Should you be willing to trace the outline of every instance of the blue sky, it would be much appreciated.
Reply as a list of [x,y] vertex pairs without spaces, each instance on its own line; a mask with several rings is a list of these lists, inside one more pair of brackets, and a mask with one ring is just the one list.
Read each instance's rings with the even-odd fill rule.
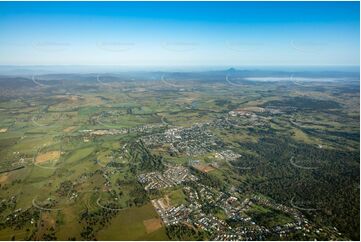
[[203,66],[302,65],[359,65],[360,40],[359,35],[359,2],[354,2],[0,2],[0,65],[113,65],[136,66]]

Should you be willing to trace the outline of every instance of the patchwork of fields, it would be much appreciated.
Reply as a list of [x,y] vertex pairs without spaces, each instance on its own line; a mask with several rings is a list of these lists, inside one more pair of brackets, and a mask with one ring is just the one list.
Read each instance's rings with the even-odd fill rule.
[[[359,84],[358,80],[322,81],[307,82],[303,85],[289,81],[256,82],[235,79],[242,71],[222,71],[206,73],[188,73],[188,79],[177,73],[149,73],[148,78],[134,72],[134,81],[129,81],[119,74],[105,74],[99,83],[97,75],[43,75],[36,84],[28,77],[0,77],[4,87],[0,94],[0,240],[127,240],[268,239],[309,239],[334,240],[359,238]],[[139,178],[152,172],[162,173],[152,180],[154,187],[162,181],[161,189],[145,190]],[[168,205],[157,210],[151,201],[165,199]],[[163,178],[174,174],[179,176],[179,183]],[[224,78],[234,74],[233,82]],[[176,219],[167,221],[170,213]],[[217,229],[212,227],[207,223],[218,225]],[[6,82],[12,82],[12,86],[6,86]]]

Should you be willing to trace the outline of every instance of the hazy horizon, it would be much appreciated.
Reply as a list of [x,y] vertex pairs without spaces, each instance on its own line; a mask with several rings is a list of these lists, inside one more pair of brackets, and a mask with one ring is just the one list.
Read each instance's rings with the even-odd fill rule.
[[213,66],[209,65],[199,66],[151,66],[153,65],[145,66],[136,66],[114,65],[0,65],[0,75],[8,75],[10,74],[14,75],[23,74],[19,72],[27,72],[31,73],[36,72],[44,72],[41,74],[62,73],[91,73],[98,72],[102,73],[123,72],[192,72],[215,71],[224,71],[230,69],[256,71],[266,71],[299,72],[336,72],[355,73],[359,73],[360,67],[355,65],[329,65],[319,66],[287,65],[289,66],[281,65],[277,66],[273,65],[248,65],[239,66],[235,65],[223,66]]

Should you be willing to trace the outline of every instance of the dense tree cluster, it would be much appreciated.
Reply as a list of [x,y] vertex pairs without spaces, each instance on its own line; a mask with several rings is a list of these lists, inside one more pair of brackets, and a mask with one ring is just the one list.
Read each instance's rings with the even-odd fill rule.
[[134,186],[134,188],[129,194],[132,198],[133,196],[133,201],[136,206],[140,206],[145,204],[145,203],[149,202],[148,194],[147,193],[142,186],[138,183],[137,182]]
[[67,196],[73,191],[74,191],[73,183],[71,181],[67,180],[62,182],[61,182],[59,186],[59,187],[56,192],[60,195],[63,196]]
[[15,229],[21,229],[23,228],[30,223],[31,220],[37,221],[40,217],[40,213],[38,209],[33,207],[28,208],[28,209],[17,212],[17,213],[10,216],[5,220],[1,222],[0,223],[0,229],[3,229],[7,227],[11,227]]
[[108,223],[109,223],[112,218],[118,214],[117,210],[106,209],[102,208],[95,211],[90,211],[86,210],[80,213],[80,219],[79,223],[83,223],[85,225],[84,226],[80,234],[82,239],[87,240],[96,240],[95,235],[98,230],[102,228]]
[[[304,213],[315,221],[337,227],[342,232],[352,239],[359,239],[359,159],[360,155],[359,152],[337,150],[335,149],[320,149],[313,145],[302,143],[298,143],[288,137],[271,138],[267,137],[263,137],[256,143],[238,143],[243,147],[258,155],[256,156],[246,156],[231,164],[243,166],[251,163],[252,158],[256,160],[255,165],[250,169],[240,169],[239,172],[248,177],[242,184],[239,189],[243,192],[258,192],[270,196],[278,202],[289,205],[297,206],[305,209]],[[310,211],[306,210],[312,208]]]
[[134,142],[130,145],[129,150],[129,155],[128,159],[129,159],[132,165],[130,170],[134,173],[139,170],[142,171],[160,171],[164,170],[163,157],[161,156],[156,155],[152,154],[151,153],[148,148],[147,149],[141,139],[137,142]]
[[166,231],[167,235],[170,239],[171,240],[197,240],[204,240],[205,236],[205,232],[196,230],[195,228],[190,225],[181,223],[179,224],[171,225],[166,227]]
[[266,107],[270,107],[268,106],[284,109],[290,108],[294,109],[305,110],[320,110],[324,111],[326,109],[334,109],[339,108],[341,107],[339,103],[335,101],[329,100],[322,100],[306,97],[290,97],[280,100],[275,100],[269,101],[263,104],[265,108]]
[[221,180],[215,176],[207,173],[202,172],[193,167],[191,167],[191,172],[199,178],[199,182],[203,184],[204,185],[216,188],[220,188],[219,189],[226,185],[227,184],[223,184]]

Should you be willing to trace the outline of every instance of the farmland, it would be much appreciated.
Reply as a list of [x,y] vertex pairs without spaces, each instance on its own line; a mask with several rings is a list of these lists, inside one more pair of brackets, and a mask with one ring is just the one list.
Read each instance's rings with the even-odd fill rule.
[[224,240],[293,240],[338,240],[359,239],[359,137],[359,82],[357,75],[346,73],[339,81],[319,80],[321,73],[310,73],[319,81],[301,83],[292,81],[250,81],[240,78],[251,72],[231,69],[218,71],[180,73],[176,72],[104,73],[100,79],[98,74],[50,74],[39,76],[36,83],[28,76],[1,76],[0,111],[0,240],[174,240]]

